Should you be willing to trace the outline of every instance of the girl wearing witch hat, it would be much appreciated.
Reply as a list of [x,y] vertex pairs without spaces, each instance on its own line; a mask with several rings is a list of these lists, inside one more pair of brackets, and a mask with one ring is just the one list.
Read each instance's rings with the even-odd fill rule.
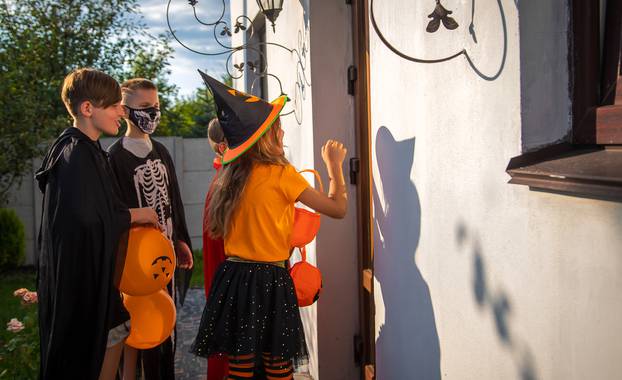
[[286,266],[290,253],[290,236],[294,219],[294,204],[299,201],[321,213],[334,218],[342,218],[346,215],[347,198],[342,166],[346,151],[341,143],[329,140],[322,148],[322,155],[330,177],[329,196],[309,186],[307,182],[285,158],[283,147],[283,131],[280,126],[279,115],[287,100],[285,94],[270,103],[230,88],[199,71],[205,82],[212,91],[217,108],[218,117],[228,145],[222,157],[223,169],[213,188],[208,210],[210,217],[209,234],[224,239],[226,260],[217,270],[210,291],[197,336],[192,346],[192,352],[205,358],[223,354],[229,357],[229,379],[243,379],[256,378],[259,368],[266,379],[292,379],[295,366],[304,364],[308,356],[295,290]]

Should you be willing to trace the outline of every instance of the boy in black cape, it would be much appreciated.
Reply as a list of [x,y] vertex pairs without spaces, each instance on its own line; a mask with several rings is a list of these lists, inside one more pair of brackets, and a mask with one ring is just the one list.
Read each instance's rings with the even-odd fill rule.
[[127,335],[126,322],[129,317],[121,302],[120,294],[117,287],[123,267],[128,230],[132,222],[158,225],[157,216],[151,209],[128,209],[116,195],[117,186],[98,139],[102,133],[117,134],[122,113],[120,87],[112,77],[93,69],[77,69],[65,78],[61,96],[74,122],[73,127],[67,128],[51,145],[36,175],[39,187],[44,194],[41,226],[39,236],[38,279],[40,346],[40,379],[111,379],[117,368],[123,340]]
[[[169,283],[168,290],[174,300],[182,305],[189,283],[193,261],[191,243],[186,224],[184,209],[173,162],[165,146],[149,137],[157,129],[160,119],[159,99],[157,88],[153,82],[143,78],[135,78],[122,83],[122,103],[126,111],[125,117],[128,127],[125,135],[109,147],[109,158],[121,190],[122,199],[129,207],[150,207],[154,209],[167,237],[174,245],[178,264],[173,282]],[[147,380],[174,379],[175,332],[166,341],[154,348],[138,352],[127,345],[124,350],[123,377],[134,378],[137,358],[142,363],[138,367],[144,370],[144,375]]]

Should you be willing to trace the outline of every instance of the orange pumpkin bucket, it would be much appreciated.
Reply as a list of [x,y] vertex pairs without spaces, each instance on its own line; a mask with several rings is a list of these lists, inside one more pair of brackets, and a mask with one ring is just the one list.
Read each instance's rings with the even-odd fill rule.
[[176,317],[176,309],[172,299],[165,290],[161,290],[147,296],[132,296],[125,294],[123,296],[123,302],[130,315],[130,333],[125,343],[130,346],[139,349],[149,349],[157,346],[166,340],[171,334],[175,325]]
[[[303,247],[308,244],[314,239],[318,232],[320,227],[320,214],[301,208],[295,208],[294,221],[290,241],[290,247]],[[309,169],[300,171],[300,173],[307,172],[313,173],[319,184],[320,191],[324,192],[323,184],[318,172],[314,170]]]
[[164,288],[171,281],[175,270],[176,260],[173,248],[170,242],[158,229],[151,227],[141,227],[130,228],[126,257],[123,272],[119,286],[119,290],[124,293],[133,296],[145,296]]
[[306,260],[306,250],[303,246],[300,250],[302,259],[291,267],[289,272],[290,272],[296,293],[299,307],[309,306],[319,299],[322,286],[322,278],[321,273],[318,268],[310,264]]

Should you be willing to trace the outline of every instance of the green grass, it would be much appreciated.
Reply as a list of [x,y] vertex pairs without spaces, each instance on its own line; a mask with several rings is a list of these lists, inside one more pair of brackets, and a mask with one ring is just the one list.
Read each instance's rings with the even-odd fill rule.
[[[39,362],[39,345],[37,311],[37,305],[21,305],[19,298],[13,296],[14,290],[21,288],[35,289],[35,281],[36,275],[33,268],[22,268],[1,274],[0,291],[0,379],[32,379],[37,378]],[[25,329],[16,333],[6,331],[6,324],[12,318],[16,318],[25,323]]]
[[[20,299],[12,295],[15,290],[21,288],[35,289],[36,274],[34,268],[21,268],[21,269],[0,273],[0,379],[34,379],[38,377],[39,355],[39,344],[37,310],[37,305],[21,305]],[[190,286],[203,288],[204,284],[203,269],[203,260],[202,249],[194,250],[194,268]],[[17,333],[6,331],[6,325],[12,317],[25,323],[25,329]]]
[[202,288],[204,287],[203,264],[203,257],[201,249],[197,249],[193,251],[194,263],[192,275],[190,283],[190,287],[197,287]]

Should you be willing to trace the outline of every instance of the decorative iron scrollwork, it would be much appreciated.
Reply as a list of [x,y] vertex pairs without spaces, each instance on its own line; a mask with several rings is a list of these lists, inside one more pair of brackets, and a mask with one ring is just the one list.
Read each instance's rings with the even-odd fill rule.
[[[239,79],[243,77],[245,70],[253,72],[254,78],[250,86],[251,93],[259,79],[263,78],[276,80],[281,95],[286,94],[283,90],[283,84],[279,77],[269,72],[267,58],[261,47],[270,46],[278,47],[289,53],[295,61],[296,81],[294,85],[293,94],[287,94],[292,101],[292,109],[281,114],[283,116],[294,115],[298,124],[302,124],[302,103],[306,96],[306,88],[312,85],[306,73],[307,63],[306,59],[308,51],[307,33],[306,26],[298,30],[298,45],[295,49],[273,42],[249,42],[235,46],[231,46],[223,41],[223,36],[231,37],[241,32],[248,33],[246,41],[252,41],[256,33],[256,27],[253,21],[246,14],[235,17],[232,27],[229,22],[224,20],[226,3],[222,0],[222,11],[217,19],[211,22],[203,20],[198,16],[197,11],[198,0],[189,0],[188,4],[192,7],[195,20],[201,25],[212,28],[214,40],[218,46],[217,51],[203,51],[190,47],[180,39],[171,24],[170,15],[172,0],[168,0],[166,11],[167,26],[173,38],[184,48],[194,53],[205,56],[226,56],[225,68],[229,76],[233,79]],[[249,61],[246,56],[236,64],[232,62],[234,54],[243,53],[251,50],[258,59]]]

